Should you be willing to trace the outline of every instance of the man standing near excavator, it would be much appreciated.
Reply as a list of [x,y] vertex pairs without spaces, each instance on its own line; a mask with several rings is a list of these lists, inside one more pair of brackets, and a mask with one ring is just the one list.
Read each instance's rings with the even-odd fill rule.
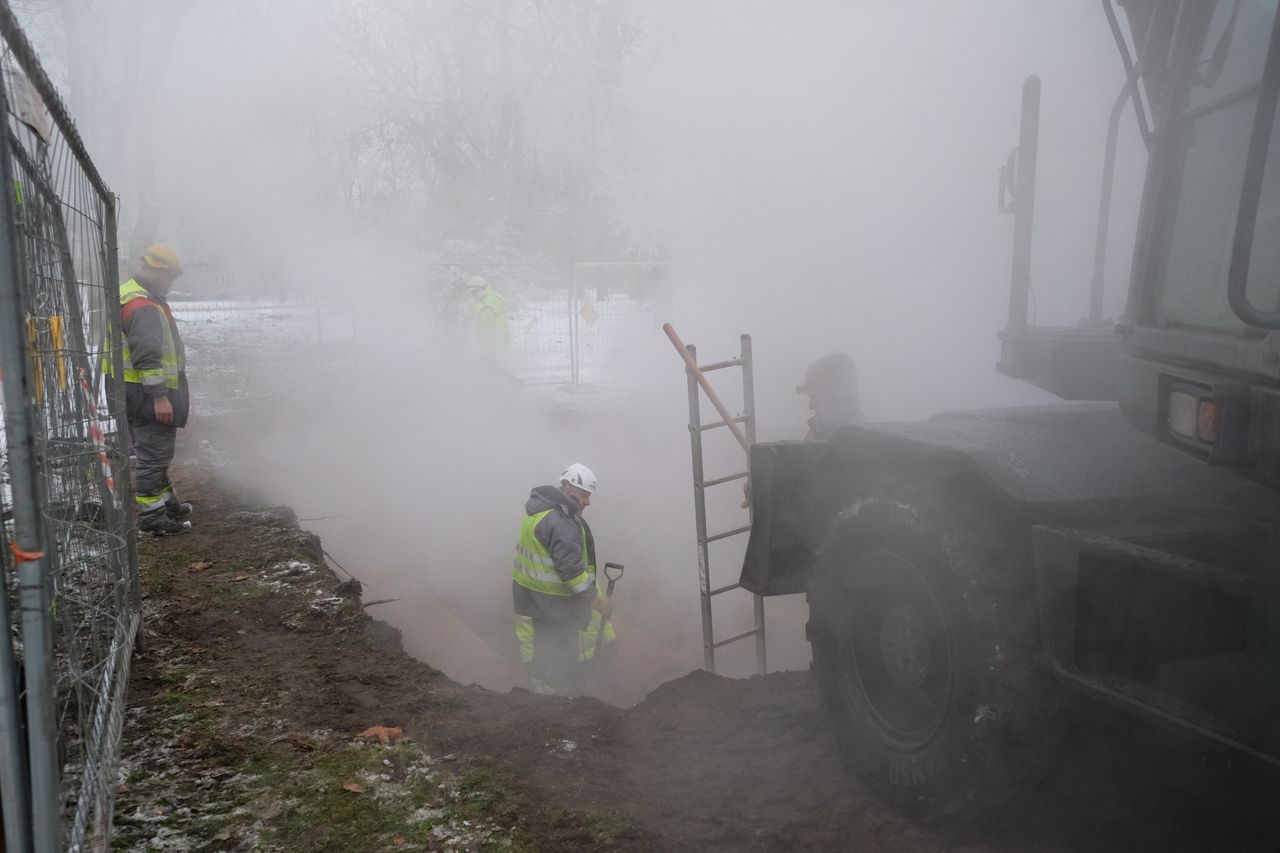
[[582,694],[585,661],[589,659],[595,647],[596,633],[603,627],[606,641],[611,640],[612,626],[606,623],[613,609],[610,599],[596,588],[594,539],[581,513],[589,506],[597,485],[594,473],[583,464],[573,463],[562,472],[558,486],[547,485],[534,488],[527,500],[513,567],[513,609],[517,618],[516,630],[522,658],[529,665],[530,687],[534,692],[566,696]]
[[[139,531],[156,535],[178,535],[190,529],[191,504],[178,501],[167,472],[174,456],[177,429],[186,426],[189,412],[189,393],[185,368],[185,350],[166,298],[175,280],[183,273],[177,254],[163,243],[146,249],[137,275],[119,287],[126,408],[135,465],[135,494]],[[106,374],[112,375],[110,358],[106,359]]]
[[819,358],[809,365],[802,382],[796,389],[797,393],[808,395],[810,408],[814,413],[808,420],[809,431],[805,437],[806,441],[827,441],[841,426],[862,421],[862,415],[855,362],[849,354],[842,352],[833,352]]

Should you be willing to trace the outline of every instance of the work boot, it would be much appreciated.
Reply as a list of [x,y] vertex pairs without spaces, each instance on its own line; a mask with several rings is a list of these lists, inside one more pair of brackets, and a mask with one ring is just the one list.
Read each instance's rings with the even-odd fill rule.
[[165,512],[151,512],[139,517],[139,531],[154,536],[163,536],[178,535],[188,532],[192,526],[190,521],[173,519]]
[[164,505],[167,517],[177,521],[181,521],[189,518],[193,512],[193,505],[188,502],[181,502],[176,501],[166,501]]

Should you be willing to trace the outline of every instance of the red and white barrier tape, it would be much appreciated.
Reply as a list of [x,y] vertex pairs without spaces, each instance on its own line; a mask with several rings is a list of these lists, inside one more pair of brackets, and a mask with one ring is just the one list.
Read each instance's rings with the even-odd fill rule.
[[114,494],[115,488],[111,465],[107,453],[105,441],[105,435],[100,425],[100,418],[94,395],[89,383],[86,369],[81,368],[79,372],[80,382],[91,417],[91,421],[89,426],[90,434],[96,448],[98,460],[103,472],[108,491]]

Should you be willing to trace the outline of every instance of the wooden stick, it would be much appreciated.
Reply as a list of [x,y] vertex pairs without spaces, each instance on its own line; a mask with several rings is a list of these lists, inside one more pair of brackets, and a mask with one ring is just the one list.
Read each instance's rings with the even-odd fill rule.
[[746,437],[739,428],[716,393],[711,387],[707,379],[670,323],[665,323],[662,328],[694,376],[712,404],[745,452],[750,453],[750,443]]

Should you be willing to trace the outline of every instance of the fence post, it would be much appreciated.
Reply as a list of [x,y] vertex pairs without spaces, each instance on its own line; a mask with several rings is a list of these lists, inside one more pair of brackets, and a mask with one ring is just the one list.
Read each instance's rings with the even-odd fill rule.
[[[23,638],[32,839],[36,853],[53,853],[60,848],[58,773],[54,705],[52,630],[49,617],[47,536],[38,489],[33,384],[26,358],[25,308],[20,287],[21,267],[14,207],[14,169],[8,140],[0,146],[0,188],[4,201],[0,205],[0,369],[3,373],[4,418],[14,513],[14,537],[11,545],[17,567]],[[7,95],[0,91],[0,115],[9,116]]]
[[571,278],[569,294],[569,338],[570,360],[570,386],[578,387],[580,380],[580,364],[578,316],[579,304],[579,266],[575,261],[571,266]]
[[[103,264],[106,331],[112,357],[112,376],[118,378],[104,384],[112,417],[119,437],[119,455],[113,460],[114,482],[122,510],[126,540],[126,558],[130,573],[128,580],[128,600],[132,612],[141,613],[141,587],[137,553],[137,527],[132,521],[134,509],[132,474],[129,464],[132,437],[129,431],[123,379],[124,374],[120,308],[118,287],[120,283],[117,234],[117,196],[109,195],[103,199],[104,209]],[[142,624],[140,618],[133,649],[141,651],[143,647]]]
[[[29,797],[26,774],[26,749],[21,736],[21,715],[19,710],[18,669],[12,641],[12,625],[10,620],[5,567],[7,560],[0,560],[0,803],[3,807],[4,849],[12,851],[26,851],[30,849],[29,824],[30,820]],[[0,547],[7,547],[9,543],[0,527]]]

